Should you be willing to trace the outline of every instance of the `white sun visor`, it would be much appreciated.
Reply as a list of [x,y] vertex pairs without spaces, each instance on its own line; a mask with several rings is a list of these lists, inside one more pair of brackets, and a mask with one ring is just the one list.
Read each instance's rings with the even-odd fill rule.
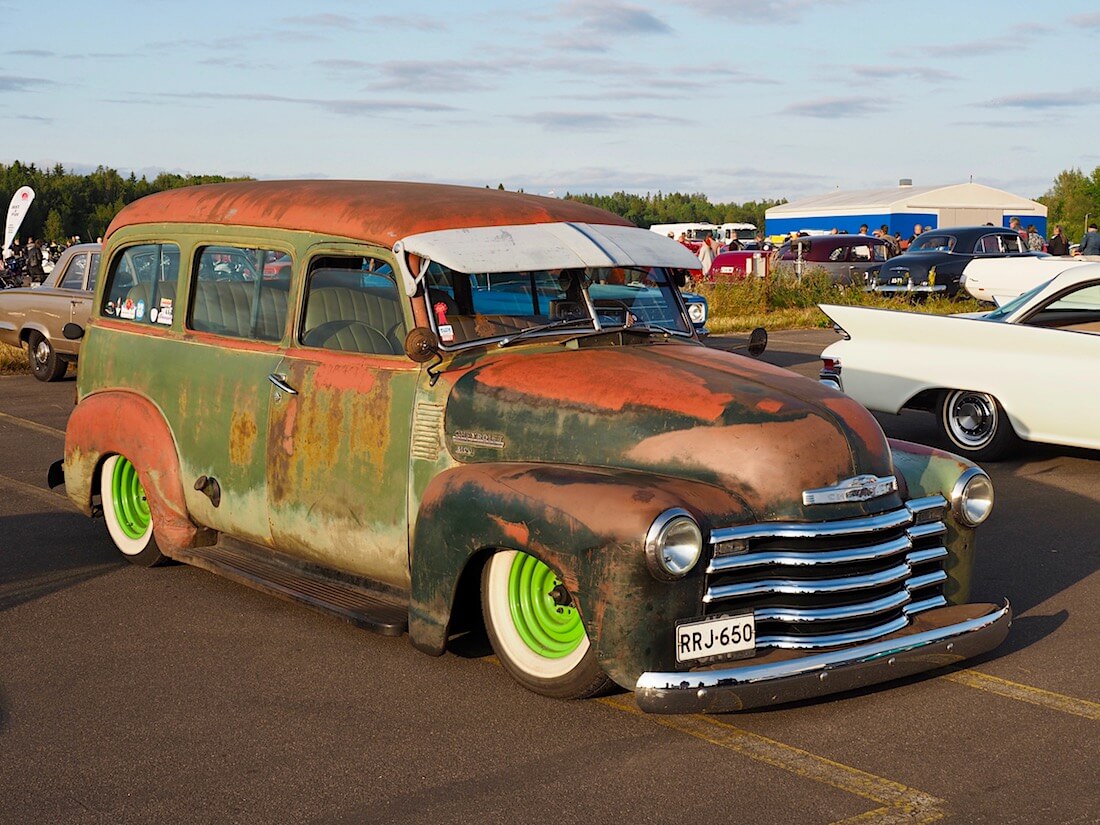
[[700,260],[683,245],[663,235],[636,227],[563,222],[523,225],[483,227],[435,231],[408,236],[393,247],[400,262],[406,290],[410,297],[415,294],[420,279],[426,270],[426,264],[417,274],[408,270],[405,254],[413,254],[463,273],[493,273],[572,268],[632,266],[655,266],[684,269],[700,269]]

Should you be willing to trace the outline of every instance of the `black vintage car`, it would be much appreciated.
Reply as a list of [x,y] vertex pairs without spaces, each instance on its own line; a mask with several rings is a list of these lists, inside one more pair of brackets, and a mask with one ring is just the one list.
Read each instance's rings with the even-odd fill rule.
[[868,270],[865,279],[868,290],[883,293],[945,294],[950,297],[958,292],[960,279],[966,265],[977,257],[1042,256],[1046,254],[1029,251],[1022,237],[1014,230],[989,226],[975,226],[929,230],[915,239],[904,253]]

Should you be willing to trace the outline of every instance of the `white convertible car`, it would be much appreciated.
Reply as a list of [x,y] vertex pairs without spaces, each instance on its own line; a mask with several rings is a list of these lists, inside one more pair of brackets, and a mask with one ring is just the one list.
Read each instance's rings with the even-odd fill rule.
[[1064,271],[1073,267],[1088,264],[1091,259],[1046,256],[1042,257],[1020,257],[976,258],[966,265],[960,278],[960,288],[975,299],[1000,305],[1049,280]]
[[822,305],[821,309],[835,322],[844,339],[823,350],[821,380],[833,385],[872,410],[896,414],[906,407],[935,412],[941,430],[956,452],[978,461],[1003,458],[1023,439],[1100,450],[1100,264],[1073,267],[995,310],[984,314],[938,316],[870,308]]

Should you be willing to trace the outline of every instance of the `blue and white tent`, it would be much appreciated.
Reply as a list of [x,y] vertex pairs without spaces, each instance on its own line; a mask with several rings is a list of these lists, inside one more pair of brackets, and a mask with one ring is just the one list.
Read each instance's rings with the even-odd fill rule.
[[904,183],[896,187],[854,191],[839,190],[770,208],[765,213],[767,235],[778,235],[797,231],[828,232],[835,228],[843,232],[857,233],[861,224],[867,224],[870,231],[887,224],[890,234],[899,233],[908,239],[917,223],[926,229],[992,223],[997,226],[1007,226],[1011,217],[1018,217],[1025,228],[1032,223],[1045,238],[1047,221],[1047,208],[1042,204],[1005,191],[974,183],[919,187]]

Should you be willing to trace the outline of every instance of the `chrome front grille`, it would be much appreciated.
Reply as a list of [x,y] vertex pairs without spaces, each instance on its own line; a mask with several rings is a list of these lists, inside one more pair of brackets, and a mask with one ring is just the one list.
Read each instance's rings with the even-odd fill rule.
[[757,648],[817,649],[872,640],[906,627],[914,613],[946,605],[942,587],[946,581],[943,515],[948,504],[942,496],[933,496],[909,501],[904,508],[874,516],[819,523],[766,523],[714,530],[710,540],[712,553],[707,575],[703,613],[711,615],[752,611],[755,615]]

